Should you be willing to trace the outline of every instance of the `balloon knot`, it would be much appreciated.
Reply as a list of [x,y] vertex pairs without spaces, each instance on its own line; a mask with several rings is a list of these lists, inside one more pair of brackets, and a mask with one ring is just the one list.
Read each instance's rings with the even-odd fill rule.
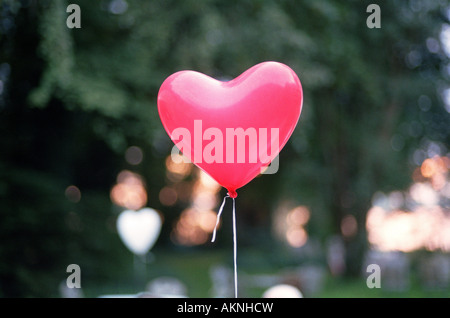
[[233,199],[237,197],[237,192],[233,190],[229,190],[228,193],[229,197],[233,198]]

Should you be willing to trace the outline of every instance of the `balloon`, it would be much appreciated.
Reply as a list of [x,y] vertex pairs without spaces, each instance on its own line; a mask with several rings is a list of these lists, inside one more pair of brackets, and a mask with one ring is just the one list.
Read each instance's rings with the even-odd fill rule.
[[128,249],[137,255],[145,255],[155,243],[159,235],[161,229],[162,223],[161,217],[159,216],[158,212],[150,208],[144,208],[138,211],[126,210],[120,213],[117,219],[117,229],[120,237]]
[[161,86],[158,95],[158,109],[161,120],[166,131],[184,155],[228,190],[230,197],[235,198],[237,189],[245,185],[258,175],[263,167],[269,165],[286,143],[296,127],[302,108],[303,95],[300,81],[294,71],[287,66],[277,62],[264,62],[252,67],[236,78],[227,82],[219,81],[201,73],[193,71],[181,71],[173,74],[166,79]]

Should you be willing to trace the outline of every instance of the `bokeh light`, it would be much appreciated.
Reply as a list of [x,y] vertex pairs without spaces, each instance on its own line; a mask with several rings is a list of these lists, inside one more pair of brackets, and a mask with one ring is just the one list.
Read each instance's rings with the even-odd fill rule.
[[352,215],[347,215],[342,218],[341,223],[341,232],[344,237],[349,238],[354,237],[357,233],[358,227],[356,218]]
[[264,292],[262,297],[265,298],[303,298],[303,295],[299,289],[293,286],[286,284],[281,284],[271,287]]
[[[387,195],[377,192],[372,199],[373,205],[367,213],[366,222],[369,243],[376,249],[382,251],[395,251],[410,252],[423,249],[430,251],[437,251],[450,252],[450,211],[448,207],[448,201],[450,197],[450,185],[448,181],[449,157],[434,156],[424,159],[419,168],[414,171],[413,176],[414,182],[406,192],[394,191]],[[419,170],[421,177],[417,176]]]
[[306,242],[308,238],[308,236],[304,228],[300,227],[292,227],[287,230],[286,235],[286,241],[288,242],[290,246],[295,247],[299,247],[303,246]]
[[411,252],[416,250],[425,249],[431,251],[440,250],[446,252],[450,251],[450,217],[449,213],[445,213],[442,208],[436,206],[431,208],[421,207],[412,212],[399,210],[393,211],[387,211],[380,207],[373,207],[368,211],[366,225],[368,232],[368,240],[375,248],[381,251],[394,251]]
[[159,200],[163,205],[167,206],[171,206],[175,205],[178,199],[178,195],[176,190],[174,188],[167,186],[163,188],[162,188],[159,193]]
[[143,178],[139,175],[128,170],[124,170],[119,173],[117,179],[117,184],[113,186],[110,193],[110,197],[113,203],[119,206],[124,207],[131,210],[137,210],[143,207],[147,202],[147,193],[144,185]]
[[136,146],[132,146],[128,148],[125,153],[125,158],[128,163],[132,165],[138,165],[142,162],[143,158],[143,154],[142,149]]
[[447,179],[447,174],[450,168],[450,159],[447,157],[434,156],[433,158],[428,158],[424,160],[420,168],[422,176],[429,179],[432,187],[436,190],[439,190],[443,188],[447,182],[446,177]]
[[172,233],[172,238],[175,243],[189,246],[198,245],[206,243],[212,232],[213,232],[216,220],[216,213],[212,211],[202,211],[192,208],[188,208],[182,212],[173,232]]
[[299,226],[303,226],[308,222],[310,217],[310,213],[308,209],[304,206],[298,206],[290,211],[287,216],[287,220],[290,224]]
[[190,174],[192,170],[193,166],[194,165],[183,160],[179,160],[175,161],[172,158],[172,156],[168,156],[166,159],[165,163],[166,167],[166,175],[170,182],[178,182],[182,180]]
[[69,201],[76,203],[80,201],[81,199],[81,192],[78,187],[74,186],[75,185],[71,185],[67,187],[65,191],[65,195]]
[[274,214],[273,227],[275,236],[279,239],[287,243],[289,246],[297,248],[302,246],[308,241],[308,234],[305,228],[310,218],[310,210],[305,206],[298,206],[292,207],[292,204],[284,201],[276,210]]
[[206,243],[214,229],[217,217],[217,213],[212,210],[218,206],[218,194],[221,187],[216,181],[204,172],[196,168],[195,173],[196,178],[193,182],[192,192],[190,200],[190,207],[184,210],[177,221],[172,232],[172,239],[176,244],[192,246]]

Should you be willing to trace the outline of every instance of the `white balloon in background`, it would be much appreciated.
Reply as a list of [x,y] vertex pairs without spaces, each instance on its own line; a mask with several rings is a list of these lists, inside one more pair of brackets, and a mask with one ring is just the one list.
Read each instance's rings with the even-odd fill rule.
[[293,286],[285,284],[281,284],[274,286],[265,291],[262,297],[265,298],[303,298],[301,291],[297,288]]
[[117,219],[117,228],[119,235],[126,246],[130,251],[137,255],[145,255],[153,246],[156,242],[159,236],[162,224],[162,221],[160,216],[156,210],[149,208],[144,208],[138,211],[128,210],[121,212]]

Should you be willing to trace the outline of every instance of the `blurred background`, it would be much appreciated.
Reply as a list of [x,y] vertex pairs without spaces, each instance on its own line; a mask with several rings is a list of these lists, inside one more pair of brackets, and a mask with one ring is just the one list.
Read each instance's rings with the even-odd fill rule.
[[[374,1],[307,0],[303,1],[157,0],[147,1],[125,0],[72,1],[54,0],[0,0],[0,297],[92,297],[146,293],[151,296],[224,297],[233,296],[233,270],[231,204],[226,205],[215,244],[210,242],[217,212],[226,191],[191,164],[174,162],[170,156],[173,145],[159,121],[156,102],[158,90],[165,78],[178,70],[191,69],[222,79],[232,79],[259,62],[274,60],[287,64],[298,74],[304,89],[303,111],[296,130],[280,155],[279,172],[258,177],[240,190],[236,201],[237,217],[239,291],[241,297],[261,297],[269,287],[284,283],[299,289],[305,297],[448,297],[450,293],[450,82],[450,5],[448,1],[381,1],[381,28],[368,28],[366,7]],[[149,252],[137,255],[125,245],[116,225],[119,215],[125,210],[138,211],[145,207],[157,210],[163,224]],[[79,264],[81,271],[81,289],[65,289],[68,264]],[[81,28],[68,29],[66,8],[72,2],[81,8]],[[381,288],[367,288],[368,264],[378,264],[381,269]]]

